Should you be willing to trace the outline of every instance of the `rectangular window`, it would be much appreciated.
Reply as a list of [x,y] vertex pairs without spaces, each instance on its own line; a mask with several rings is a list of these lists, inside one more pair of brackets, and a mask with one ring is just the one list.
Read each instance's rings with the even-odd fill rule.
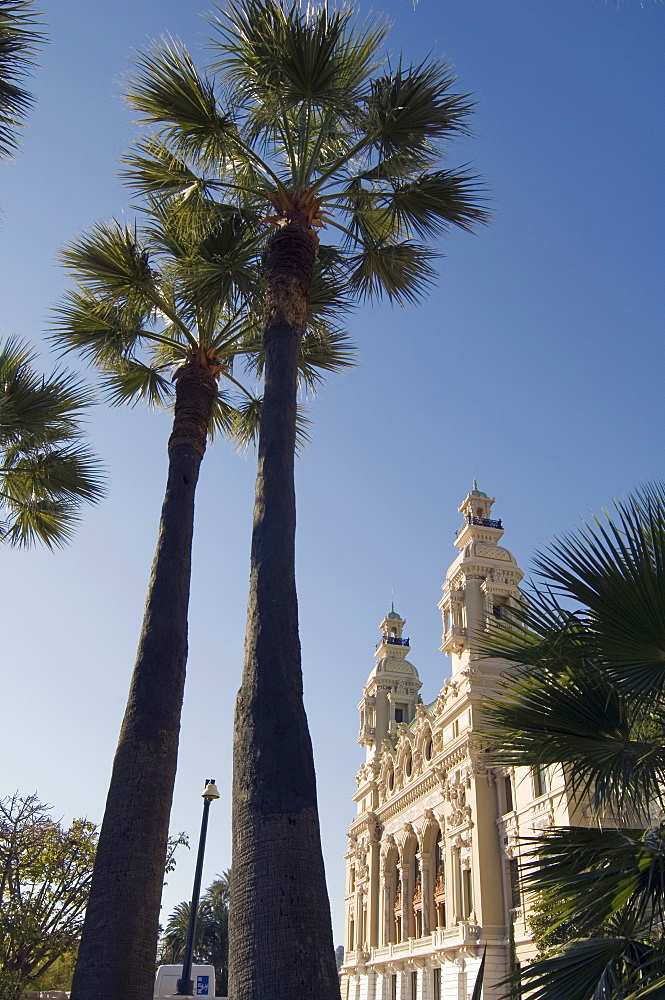
[[390,1000],[397,1000],[397,974],[392,974],[390,978]]
[[459,720],[456,719],[452,724],[452,738],[455,739],[459,736]]
[[505,799],[505,812],[510,812],[514,810],[512,780],[511,775],[506,775],[504,779]]
[[511,908],[516,909],[520,907],[521,903],[520,883],[519,872],[519,863],[517,858],[509,858],[509,865],[510,892],[511,896]]
[[395,711],[395,722],[398,723],[402,723],[403,721],[403,709],[401,708],[396,708]]
[[433,969],[433,1000],[441,1000],[441,969],[442,968],[438,967]]
[[473,908],[472,874],[470,869],[463,869],[462,873],[463,885],[463,914],[465,919],[469,917]]
[[417,992],[418,974],[416,970],[411,973],[411,1000],[417,1000]]
[[532,769],[532,773],[534,793],[534,797],[539,797],[545,794],[549,789],[548,773],[547,768],[543,765],[538,765]]

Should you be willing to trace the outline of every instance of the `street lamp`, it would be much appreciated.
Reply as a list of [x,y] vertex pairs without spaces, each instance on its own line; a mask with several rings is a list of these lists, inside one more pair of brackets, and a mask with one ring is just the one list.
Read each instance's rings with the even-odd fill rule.
[[191,975],[192,959],[196,926],[207,829],[209,808],[212,801],[220,797],[214,779],[206,779],[206,784],[202,795],[204,799],[203,812],[194,880],[187,935],[181,978],[177,980],[175,996],[193,996],[193,981]]

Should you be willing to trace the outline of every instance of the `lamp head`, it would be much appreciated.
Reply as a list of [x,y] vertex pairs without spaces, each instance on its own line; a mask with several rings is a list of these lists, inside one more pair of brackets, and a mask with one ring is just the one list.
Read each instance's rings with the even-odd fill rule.
[[210,801],[221,798],[219,793],[215,783],[215,779],[206,779],[206,784],[201,797]]

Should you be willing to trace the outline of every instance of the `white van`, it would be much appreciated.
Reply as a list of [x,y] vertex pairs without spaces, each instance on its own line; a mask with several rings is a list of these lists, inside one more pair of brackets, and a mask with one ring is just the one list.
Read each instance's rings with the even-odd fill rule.
[[[165,965],[159,967],[156,974],[154,998],[171,998],[176,994],[177,984],[182,975],[182,965]],[[213,965],[192,965],[190,978],[193,982],[193,995],[215,997],[215,971]]]

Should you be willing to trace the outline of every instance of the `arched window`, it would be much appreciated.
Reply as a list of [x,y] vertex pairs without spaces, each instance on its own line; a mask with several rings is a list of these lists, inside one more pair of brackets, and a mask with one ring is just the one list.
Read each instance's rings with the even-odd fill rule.
[[431,734],[426,736],[423,745],[423,756],[426,762],[430,762],[432,755],[432,751],[433,747],[432,738]]

